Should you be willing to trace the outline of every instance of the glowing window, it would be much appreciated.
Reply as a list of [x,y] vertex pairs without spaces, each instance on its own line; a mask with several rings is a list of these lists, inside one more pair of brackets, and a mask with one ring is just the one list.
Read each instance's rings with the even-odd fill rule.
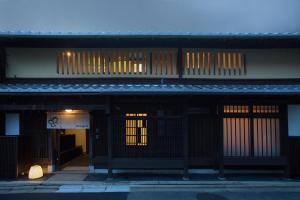
[[126,116],[126,146],[147,146],[147,114],[145,113],[127,113]]

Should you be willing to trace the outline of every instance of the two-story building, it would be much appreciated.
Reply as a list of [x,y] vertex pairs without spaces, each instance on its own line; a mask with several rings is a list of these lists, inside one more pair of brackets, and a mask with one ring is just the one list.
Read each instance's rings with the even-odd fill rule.
[[[170,13],[171,20],[164,16],[170,3],[162,3],[162,8],[153,9],[158,12],[152,19],[147,11],[143,16],[142,9],[137,10],[124,4],[116,6],[115,16],[102,20],[107,11],[97,12],[91,6],[75,7],[74,13],[79,13],[80,9],[86,12],[95,11],[93,15],[83,15],[81,21],[72,14],[64,12],[65,3],[61,2],[63,7],[52,13],[44,6],[33,12],[33,8],[27,8],[17,15],[17,19],[7,18],[0,33],[0,121],[0,175],[13,177],[28,172],[29,167],[34,164],[42,165],[45,171],[52,172],[61,169],[66,162],[82,154],[86,155],[82,161],[92,174],[102,169],[107,169],[108,176],[112,177],[114,169],[170,169],[182,170],[184,178],[189,177],[189,169],[209,168],[219,170],[220,176],[224,176],[224,168],[279,169],[287,175],[299,173],[299,161],[297,157],[300,141],[300,33],[299,19],[257,12],[261,20],[249,19],[238,12],[239,19],[230,17],[226,12],[217,17],[212,13],[206,15],[202,8],[190,6],[181,9],[192,11],[187,15],[179,14],[182,6],[172,7],[179,12]],[[40,20],[35,25],[27,21],[31,13],[34,19],[42,12]],[[263,16],[274,17],[274,21],[269,21]],[[106,1],[107,10],[114,11]],[[128,16],[121,19],[125,9]],[[223,25],[227,19],[232,26]],[[207,2],[208,9],[214,7]],[[63,20],[59,21],[57,16],[62,16]],[[133,18],[137,19],[135,23],[129,20]],[[228,8],[234,12],[238,8]],[[239,8],[246,12],[245,7]],[[261,24],[258,28],[255,23]],[[13,18],[12,14],[6,13]]]

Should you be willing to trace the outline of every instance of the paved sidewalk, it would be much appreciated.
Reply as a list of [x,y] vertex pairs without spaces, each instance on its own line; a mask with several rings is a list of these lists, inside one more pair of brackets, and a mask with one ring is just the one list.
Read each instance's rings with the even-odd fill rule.
[[227,175],[225,180],[218,179],[217,175],[203,174],[191,174],[190,180],[183,180],[181,175],[167,175],[127,174],[116,174],[112,180],[108,180],[105,174],[95,174],[79,173],[75,171],[69,171],[67,172],[58,172],[51,175],[47,175],[40,180],[30,181],[25,177],[15,181],[0,181],[0,193],[36,193],[57,192],[61,193],[80,192],[146,192],[177,191],[200,191],[204,192],[219,191],[246,191],[252,188],[257,190],[278,191],[282,190],[287,191],[300,191],[300,183],[299,179],[283,179],[282,176],[274,175]]
[[277,181],[205,181],[116,181],[112,180],[112,181],[71,181],[0,181],[0,193],[25,193],[58,192],[63,192],[67,193],[74,192],[147,192],[154,191],[158,192],[169,191],[200,191],[205,192],[228,191],[246,191],[250,189],[269,191],[300,191],[300,182],[287,180]]

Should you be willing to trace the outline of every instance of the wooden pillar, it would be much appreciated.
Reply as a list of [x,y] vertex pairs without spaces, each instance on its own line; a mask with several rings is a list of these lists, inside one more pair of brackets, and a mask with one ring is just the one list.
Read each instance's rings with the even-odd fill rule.
[[107,125],[107,129],[108,133],[107,136],[108,158],[108,163],[107,161],[108,167],[108,179],[112,179],[113,178],[112,167],[112,150],[113,140],[112,121],[111,104],[111,99],[109,96],[107,99],[106,107]]
[[223,115],[222,117],[223,109],[223,105],[221,104],[220,106],[220,103],[217,107],[217,129],[219,137],[219,179],[224,179],[224,145],[223,140],[224,142],[223,135]]
[[178,48],[177,57],[177,71],[180,79],[181,78],[182,78],[183,73],[182,62],[182,48],[180,48],[182,47]]
[[54,161],[53,150],[53,140],[52,142],[53,137],[53,133],[51,129],[49,129],[47,130],[48,138],[48,154],[49,158],[48,173],[50,173],[54,172],[55,160]]
[[5,80],[6,72],[6,52],[4,48],[0,48],[0,82],[3,82]]
[[88,135],[89,139],[89,146],[88,144],[89,150],[89,171],[90,173],[94,173],[95,172],[94,161],[94,147],[93,149],[94,145],[94,136],[93,138],[94,132],[94,116],[92,112],[90,114],[90,122],[89,137]]
[[183,132],[184,154],[184,169],[183,178],[184,180],[188,180],[189,178],[188,165],[189,167],[189,143],[188,139],[189,135],[188,128],[188,107],[187,102],[185,102],[183,116],[183,124],[182,128]]
[[286,160],[284,172],[284,177],[288,179],[292,178],[291,177],[290,170],[290,153],[289,146],[288,127],[288,112],[287,105],[280,105],[280,126],[281,142],[283,149],[282,155],[284,156]]

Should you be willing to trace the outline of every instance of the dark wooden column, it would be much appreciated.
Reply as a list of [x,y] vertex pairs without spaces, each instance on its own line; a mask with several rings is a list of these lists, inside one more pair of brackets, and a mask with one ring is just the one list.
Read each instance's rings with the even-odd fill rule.
[[108,179],[112,179],[113,178],[112,167],[112,149],[113,141],[112,120],[111,103],[111,97],[107,97],[106,104],[106,108],[107,126],[107,132],[108,130],[107,138],[108,158],[107,162],[108,166]]
[[224,155],[223,132],[223,106],[222,104],[218,104],[217,109],[217,129],[219,137],[219,177],[220,179],[224,179]]
[[177,57],[177,69],[179,76],[179,78],[182,78],[183,73],[182,62],[182,48],[180,48],[182,47],[178,48]]
[[283,150],[282,154],[285,158],[286,159],[285,168],[285,172],[284,174],[285,178],[290,179],[291,175],[290,170],[290,151],[289,146],[288,127],[288,110],[287,105],[280,105],[280,130],[281,138],[282,152]]
[[189,143],[188,139],[189,135],[188,130],[188,107],[187,102],[185,102],[183,114],[183,123],[182,128],[183,132],[184,154],[184,171],[183,178],[184,180],[188,180],[189,178],[188,165],[189,167]]
[[89,155],[89,171],[90,173],[94,173],[95,168],[94,165],[94,147],[93,149],[94,145],[94,116],[92,111],[90,114],[90,121],[89,138],[89,153],[88,151]]
[[0,48],[0,82],[3,82],[5,80],[6,72],[6,52],[4,48]]

